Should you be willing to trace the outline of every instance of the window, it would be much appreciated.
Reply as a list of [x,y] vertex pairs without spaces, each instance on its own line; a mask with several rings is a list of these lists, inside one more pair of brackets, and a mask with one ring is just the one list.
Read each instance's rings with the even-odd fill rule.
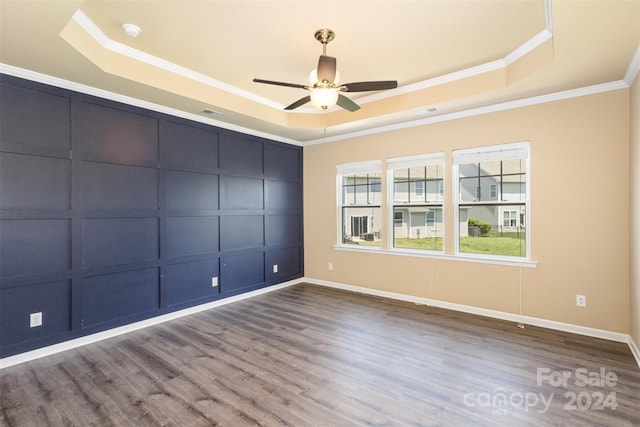
[[339,193],[339,243],[345,245],[380,246],[381,226],[380,204],[381,200],[381,165],[379,161],[339,165],[337,166]]
[[426,226],[429,227],[435,227],[436,217],[435,211],[427,211],[426,218]]
[[394,212],[394,226],[399,227],[397,226],[402,226],[402,225],[404,222],[404,213],[401,211],[396,211],[398,212]]
[[503,227],[509,227],[513,228],[517,227],[517,211],[513,210],[509,210],[507,211],[503,211]]
[[351,216],[351,236],[359,236],[363,234],[368,233],[368,216]]
[[[444,224],[443,220],[444,166],[444,153],[433,154],[433,155],[396,158],[388,160],[388,181],[392,189],[389,193],[389,205],[392,212],[393,248],[435,251],[442,252],[443,246]],[[402,217],[402,221],[397,220]]]
[[480,254],[491,257],[529,257],[529,242],[527,238],[529,215],[529,143],[518,143],[475,149],[454,151],[453,155],[455,186],[455,213],[458,226],[456,232],[456,252],[464,254]]
[[424,181],[417,181],[413,183],[414,191],[414,195],[417,197],[422,197],[424,194]]

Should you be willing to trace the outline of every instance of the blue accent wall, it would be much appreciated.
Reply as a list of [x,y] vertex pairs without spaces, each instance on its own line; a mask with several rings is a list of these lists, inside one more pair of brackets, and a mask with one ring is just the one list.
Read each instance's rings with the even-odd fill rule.
[[[0,75],[0,358],[13,355],[181,309],[303,277],[302,148],[210,126],[5,75]],[[30,314],[42,311],[43,326],[30,327]],[[217,277],[219,285],[212,288],[212,277]]]

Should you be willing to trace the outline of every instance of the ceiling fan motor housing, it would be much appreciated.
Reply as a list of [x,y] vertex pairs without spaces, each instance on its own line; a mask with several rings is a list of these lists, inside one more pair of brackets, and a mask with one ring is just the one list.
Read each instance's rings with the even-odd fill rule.
[[326,46],[326,44],[327,44],[335,38],[335,32],[330,29],[324,28],[316,31],[314,36],[316,40],[317,40]]

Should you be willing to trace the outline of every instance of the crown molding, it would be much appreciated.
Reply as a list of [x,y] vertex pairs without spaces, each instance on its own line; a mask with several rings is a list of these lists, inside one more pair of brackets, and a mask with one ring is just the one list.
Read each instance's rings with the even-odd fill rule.
[[[71,18],[103,48],[118,54],[192,80],[281,111],[285,106],[266,98],[223,82],[203,74],[115,41],[110,39],[85,13],[78,9]],[[544,0],[545,12],[545,29],[511,52],[503,58],[412,84],[406,85],[399,88],[368,95],[358,98],[360,105],[424,89],[449,83],[504,68],[531,52],[554,36],[551,31],[551,0]],[[318,114],[317,110],[310,108],[302,108],[297,111],[303,114]]]
[[153,111],[202,123],[229,130],[299,146],[303,146],[302,142],[272,134],[261,132],[248,128],[205,117],[142,100],[78,83],[9,65],[0,63],[0,73],[33,81],[113,101],[142,108]]
[[20,68],[0,63],[0,73],[86,94],[186,119],[222,128],[299,146],[306,146],[348,139],[357,137],[409,128],[502,111],[534,105],[596,94],[604,92],[629,88],[629,84],[624,81],[617,81],[518,100],[491,105],[397,124],[382,126],[335,136],[306,141],[300,141],[262,132],[249,128],[233,125],[217,120],[203,117],[190,113],[108,91]]
[[[303,141],[296,140],[258,131],[190,113],[108,91],[9,65],[0,63],[0,73],[86,94],[186,119],[214,126],[225,129],[299,146],[307,146],[381,133],[481,115],[523,107],[596,94],[604,92],[629,88],[629,84],[622,80],[581,88],[486,106],[402,123],[377,127],[343,134],[332,137],[325,137],[313,140]],[[640,55],[636,54],[635,60],[640,61]]]
[[79,9],[73,15],[72,20],[82,27],[102,48],[109,50],[113,52],[158,68],[233,94],[265,105],[277,109],[283,109],[284,105],[272,101],[264,97],[258,96],[253,93],[225,83],[203,74],[131,47],[110,39],[88,16]]
[[452,113],[411,121],[368,129],[330,137],[324,137],[319,139],[306,141],[305,146],[337,141],[374,134],[382,133],[453,120],[507,110],[563,100],[605,92],[622,89],[626,89],[630,86],[622,80],[580,88],[523,99],[490,105]]
[[633,83],[637,76],[640,71],[640,44],[636,50],[636,51],[634,56],[631,61],[624,78],[624,82],[630,87]]

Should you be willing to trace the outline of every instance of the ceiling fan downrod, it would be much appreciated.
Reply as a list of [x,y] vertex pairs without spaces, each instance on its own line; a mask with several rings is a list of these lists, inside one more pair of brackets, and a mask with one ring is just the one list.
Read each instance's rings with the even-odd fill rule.
[[314,35],[315,39],[319,41],[323,46],[323,55],[326,55],[326,48],[327,44],[335,38],[335,32],[330,29],[324,28],[316,31]]

